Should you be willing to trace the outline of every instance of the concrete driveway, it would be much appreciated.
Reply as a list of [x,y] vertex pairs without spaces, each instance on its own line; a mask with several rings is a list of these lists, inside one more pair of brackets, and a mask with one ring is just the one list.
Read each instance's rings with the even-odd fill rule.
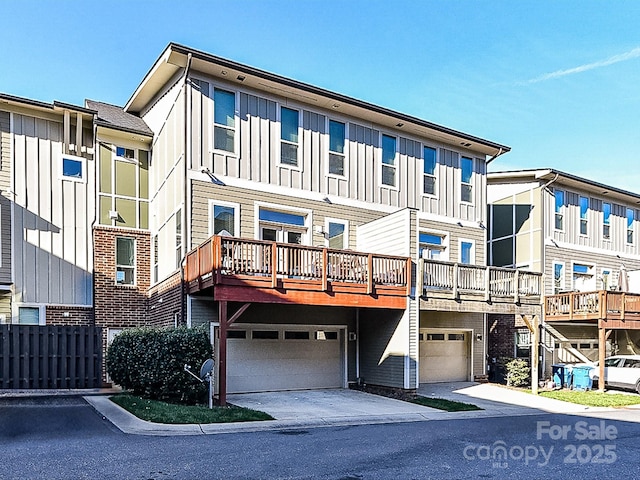
[[228,396],[229,403],[240,406],[266,412],[278,420],[320,423],[334,423],[349,422],[361,420],[365,423],[376,423],[401,421],[424,420],[431,417],[441,411],[411,403],[348,389],[324,389],[320,390],[290,391],[259,393],[233,394]]

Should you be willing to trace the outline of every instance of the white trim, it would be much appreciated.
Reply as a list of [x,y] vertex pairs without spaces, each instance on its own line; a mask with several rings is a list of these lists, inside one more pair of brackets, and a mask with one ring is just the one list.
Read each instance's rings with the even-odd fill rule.
[[[207,96],[209,104],[209,127],[210,131],[209,144],[209,153],[214,153],[237,158],[240,158],[240,134],[239,130],[240,120],[239,107],[240,109],[239,92],[231,86],[224,85],[219,87],[208,80],[201,80],[197,77],[191,77],[201,81],[206,81],[209,85],[209,93]],[[215,148],[215,106],[214,97],[216,88],[234,95],[234,151],[232,152]],[[202,161],[207,160],[203,158]],[[191,111],[190,107],[187,108]]]
[[217,205],[227,207],[234,208],[234,232],[229,232],[235,237],[240,237],[240,221],[241,205],[238,203],[217,200],[213,199],[209,199],[208,206],[208,235],[211,236],[213,235],[213,215],[214,211],[213,208]]
[[[132,288],[138,286],[137,279],[138,272],[137,259],[138,257],[137,252],[138,242],[136,237],[126,235],[118,235],[116,232],[114,246],[115,247],[114,251],[115,271],[114,285],[121,287],[128,287]],[[117,249],[118,238],[129,239],[133,241],[134,250],[133,269],[133,283],[119,283],[117,280],[117,271],[118,267],[117,254],[118,250]],[[121,265],[128,268],[128,265]]]
[[[349,122],[326,116],[325,126],[326,132],[324,144],[326,153],[323,156],[326,162],[326,168],[325,170],[327,177],[334,178],[340,180],[349,181],[349,165],[348,161],[349,143]],[[342,155],[343,157],[343,168],[344,174],[341,175],[330,172],[330,155],[333,153],[330,149],[331,142],[330,141],[330,121],[343,124],[344,126],[344,151]],[[339,155],[337,152],[335,154]]]
[[[399,150],[398,145],[400,136],[379,130],[379,145],[376,156],[377,168],[379,173],[378,182],[378,188],[382,189],[386,189],[394,191],[399,191],[400,177],[400,171]],[[383,183],[383,166],[392,167],[388,164],[384,164],[382,160],[383,154],[383,137],[386,136],[395,140],[395,151],[393,169],[394,167],[394,185],[388,185]]]
[[[276,160],[275,165],[279,168],[302,172],[303,171],[304,155],[302,142],[304,130],[303,129],[303,109],[282,103],[277,103],[276,120],[278,127],[278,132],[276,150]],[[297,159],[296,165],[287,164],[281,162],[282,152],[282,142],[289,144],[294,145],[294,142],[287,141],[282,139],[282,121],[281,117],[283,107],[284,108],[298,113],[298,140],[295,144],[297,146],[296,153],[297,154],[296,161]]]
[[637,254],[629,253],[618,250],[606,250],[601,248],[579,245],[574,244],[557,240],[552,237],[547,237],[545,240],[544,245],[563,249],[567,249],[584,254],[587,253],[604,255],[610,257],[616,257],[625,258],[629,260],[638,261],[639,258]]
[[445,231],[428,228],[423,228],[418,225],[417,232],[417,239],[416,243],[418,260],[421,258],[420,251],[420,234],[428,234],[442,237],[443,239],[442,248],[443,258],[438,259],[444,261],[448,261],[450,257],[450,242],[451,232],[447,232]]
[[15,244],[17,243],[17,239],[13,237],[13,229],[16,224],[15,221],[15,204],[16,206],[15,197],[15,169],[14,144],[15,140],[14,129],[14,113],[10,111],[10,127],[9,125],[10,133],[9,158],[11,166],[10,169],[11,172],[10,177],[10,192],[13,197],[13,201],[10,202],[11,214],[11,225],[10,229],[12,233],[11,250],[11,283],[15,286],[16,280],[16,265]]
[[[439,167],[440,163],[439,158],[439,148],[433,146],[429,144],[422,143],[422,162],[421,160],[422,169],[420,178],[421,182],[420,182],[418,191],[422,192],[421,193],[421,197],[426,198],[432,198],[439,199]],[[425,157],[424,152],[425,148],[435,149],[435,164],[433,178],[435,179],[434,184],[434,194],[424,193],[424,180],[425,174],[424,170],[425,166]]]
[[[86,184],[88,175],[87,168],[87,163],[85,158],[78,156],[69,154],[65,154],[60,151],[59,157],[58,174],[58,178],[63,181],[69,181],[77,183],[81,183]],[[81,176],[80,178],[65,176],[63,172],[64,170],[64,160],[67,159],[81,163]]]
[[[474,329],[449,327],[418,327],[418,373],[419,371],[419,364],[421,356],[420,351],[420,343],[419,336],[421,331],[424,331],[425,335],[428,331],[434,331],[438,332],[442,331],[455,332],[464,332],[469,333],[469,352],[468,375],[469,373],[468,381],[473,381],[474,369],[474,357],[475,353],[474,344],[476,342],[475,338]],[[426,341],[426,334],[423,341]],[[484,337],[482,342],[484,347]],[[446,342],[450,340],[442,340]],[[484,370],[481,374],[485,374]],[[418,378],[419,380],[419,372],[418,374]],[[420,384],[418,380],[418,386]]]
[[566,267],[565,262],[557,261],[554,260],[552,263],[552,273],[551,277],[552,281],[552,292],[555,292],[555,265],[561,265],[562,269],[560,280],[560,284],[558,287],[558,292],[566,290]]
[[11,324],[19,324],[19,308],[23,307],[28,308],[39,308],[39,321],[38,325],[42,326],[46,325],[46,306],[45,304],[29,302],[15,302],[12,306],[12,315]]
[[306,229],[306,233],[303,234],[302,238],[303,242],[302,245],[313,245],[312,237],[313,215],[313,211],[311,210],[298,207],[294,207],[284,206],[280,204],[256,201],[254,204],[254,237],[257,241],[261,239],[261,234],[259,213],[261,208],[269,210],[279,211],[285,213],[294,212],[305,217],[305,226],[291,226],[301,230]]
[[[475,180],[476,175],[475,174],[476,159],[474,156],[457,152],[458,154],[458,183],[457,181],[458,198],[461,205],[475,205],[474,198],[476,193],[475,189],[477,188]],[[462,182],[462,163],[463,159],[471,159],[471,175],[470,182]],[[467,201],[462,199],[462,187],[463,183],[471,186],[471,200]]]
[[462,244],[465,243],[471,244],[470,261],[469,265],[476,265],[476,244],[475,240],[468,239],[462,238],[458,238],[458,262],[462,264]]
[[328,248],[330,239],[329,234],[329,224],[331,223],[344,225],[343,242],[343,246],[339,249],[349,249],[349,220],[340,219],[329,217],[325,217],[324,231],[325,233],[325,241],[324,243]]
[[481,229],[479,222],[460,219],[458,218],[439,215],[427,212],[417,212],[417,218],[420,220],[434,221],[469,228]]

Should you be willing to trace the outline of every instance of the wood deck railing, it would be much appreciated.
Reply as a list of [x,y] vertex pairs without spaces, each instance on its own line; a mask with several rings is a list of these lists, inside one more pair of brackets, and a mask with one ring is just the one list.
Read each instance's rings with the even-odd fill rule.
[[608,291],[592,291],[590,292],[569,292],[547,296],[544,303],[545,317],[546,321],[563,321],[608,319],[623,320],[627,318],[640,318],[640,295],[632,293]]
[[520,270],[461,264],[434,260],[422,259],[423,283],[423,295],[438,291],[450,292],[453,297],[457,299],[460,294],[482,295],[486,301],[499,297],[510,297],[517,303],[522,297],[540,298],[542,293],[542,274]]
[[385,288],[387,293],[406,296],[411,292],[411,261],[408,257],[391,256],[275,242],[229,237],[213,236],[186,255],[185,278],[189,291],[193,292],[215,285],[244,280],[244,285],[275,288],[296,284],[305,289],[324,291],[330,290],[336,284],[362,287],[361,293],[372,294],[378,289]]

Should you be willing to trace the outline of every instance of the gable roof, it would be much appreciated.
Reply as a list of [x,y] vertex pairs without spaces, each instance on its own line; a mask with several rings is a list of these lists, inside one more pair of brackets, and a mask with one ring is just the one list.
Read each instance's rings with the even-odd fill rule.
[[96,125],[114,129],[121,131],[152,137],[153,133],[144,120],[138,116],[125,112],[123,108],[118,106],[92,100],[85,100],[87,107],[97,112],[97,117],[95,121]]
[[395,130],[438,140],[453,146],[466,148],[492,157],[488,162],[499,155],[511,151],[510,147],[477,137],[360,100],[216,56],[175,43],[170,43],[156,61],[125,105],[124,110],[133,113],[138,113],[144,110],[171,79],[185,70],[190,69],[247,87],[270,92],[278,96],[291,98],[317,107],[367,120]]

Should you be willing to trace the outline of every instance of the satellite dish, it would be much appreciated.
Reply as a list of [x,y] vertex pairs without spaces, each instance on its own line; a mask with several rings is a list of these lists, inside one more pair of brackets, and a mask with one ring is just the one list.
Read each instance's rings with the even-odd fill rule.
[[214,363],[213,359],[207,359],[203,364],[201,367],[200,372],[200,378],[201,380],[205,380],[211,373],[213,369],[214,365]]

